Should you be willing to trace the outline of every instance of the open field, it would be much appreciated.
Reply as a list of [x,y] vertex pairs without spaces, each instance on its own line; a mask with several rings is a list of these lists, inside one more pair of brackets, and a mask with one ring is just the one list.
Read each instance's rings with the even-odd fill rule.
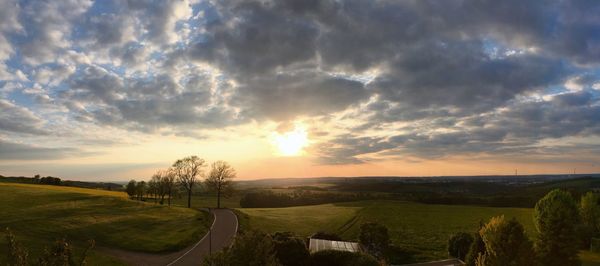
[[[216,196],[198,195],[193,195],[191,204],[193,208],[215,208],[217,205],[217,200]],[[221,198],[221,208],[238,208],[241,206],[239,205],[241,196],[240,194],[236,194],[228,198]],[[183,195],[180,197],[176,197],[172,199],[172,204],[178,206],[187,207],[187,196]]]
[[480,220],[486,221],[493,216],[502,215],[509,217],[516,217],[525,227],[531,237],[535,232],[531,216],[531,209],[515,208],[501,208],[466,206],[432,205],[394,201],[363,201],[346,203],[284,208],[275,208],[239,209],[249,215],[250,227],[260,229],[268,232],[285,231],[291,231],[303,237],[320,230],[335,232],[348,240],[357,240],[360,224],[369,221],[376,221],[386,225],[390,230],[390,234],[393,244],[411,253],[414,261],[423,261],[446,258],[446,242],[451,234],[462,231],[473,232],[477,230]]
[[[177,207],[169,207],[128,200],[122,192],[55,186],[0,183],[0,214],[0,228],[9,227],[20,241],[30,252],[30,258],[37,259],[45,246],[49,246],[54,240],[65,237],[77,247],[75,254],[80,253],[87,239],[94,239],[97,246],[149,252],[162,252],[178,250],[191,244],[205,234],[210,223],[208,214],[196,210]],[[97,252],[92,252],[88,260],[91,265],[107,265],[120,263]],[[0,247],[6,248],[6,240],[3,233],[0,242]],[[5,259],[6,253],[3,249],[0,253],[0,261]]]

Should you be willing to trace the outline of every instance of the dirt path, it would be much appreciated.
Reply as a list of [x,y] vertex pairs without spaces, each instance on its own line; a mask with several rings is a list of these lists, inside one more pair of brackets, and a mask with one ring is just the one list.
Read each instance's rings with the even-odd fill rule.
[[211,211],[215,217],[210,231],[198,242],[191,247],[177,252],[165,254],[155,254],[98,247],[97,250],[103,253],[108,254],[121,260],[130,265],[143,266],[183,266],[200,265],[204,257],[211,252],[219,251],[224,247],[229,246],[237,232],[238,226],[238,221],[236,216],[231,210],[223,209],[215,209]]

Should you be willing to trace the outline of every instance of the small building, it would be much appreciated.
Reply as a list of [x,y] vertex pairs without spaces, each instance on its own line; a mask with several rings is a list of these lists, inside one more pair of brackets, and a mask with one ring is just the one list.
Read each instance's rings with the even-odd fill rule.
[[311,238],[309,242],[309,251],[312,253],[324,250],[335,250],[353,252],[359,252],[361,249],[360,244],[356,242],[336,241],[320,239],[315,239]]

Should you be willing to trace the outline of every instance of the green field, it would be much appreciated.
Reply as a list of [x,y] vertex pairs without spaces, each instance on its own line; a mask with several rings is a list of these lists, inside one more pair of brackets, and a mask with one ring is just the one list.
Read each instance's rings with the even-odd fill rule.
[[[216,208],[217,204],[217,200],[216,196],[197,195],[193,195],[191,202],[192,208]],[[241,195],[237,194],[230,197],[221,199],[221,208],[240,208],[239,202],[240,202]],[[187,207],[187,198],[185,195],[181,195],[181,196],[173,198],[172,203],[173,205]]]
[[317,231],[327,231],[334,232],[348,240],[354,240],[358,238],[359,227],[363,222],[374,221],[384,224],[390,229],[390,235],[394,245],[400,247],[410,253],[414,261],[426,261],[447,258],[446,244],[449,237],[454,233],[462,231],[473,232],[477,230],[480,220],[486,221],[493,216],[502,215],[509,217],[516,217],[525,227],[531,237],[535,232],[530,209],[514,208],[501,208],[466,206],[433,205],[393,201],[363,201],[347,203],[281,208],[239,209],[249,215],[250,227],[260,229],[267,232],[286,231],[291,231],[299,236],[306,237]]
[[[77,247],[76,254],[85,246],[85,240],[94,239],[97,246],[149,252],[162,252],[178,250],[190,245],[204,235],[211,222],[208,214],[197,210],[178,207],[170,207],[128,200],[123,192],[43,185],[33,185],[9,183],[0,183],[0,228],[9,227],[20,241],[30,252],[30,258],[37,259],[45,246],[49,246],[57,239],[65,237]],[[97,252],[92,252],[88,261],[93,265],[119,264],[118,262]],[[2,232],[0,240],[0,262],[6,259],[6,240]]]

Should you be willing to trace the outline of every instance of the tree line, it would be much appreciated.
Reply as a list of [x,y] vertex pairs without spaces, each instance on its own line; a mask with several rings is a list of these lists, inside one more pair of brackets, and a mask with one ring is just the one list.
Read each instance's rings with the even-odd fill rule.
[[320,192],[316,193],[301,189],[298,189],[291,193],[276,193],[268,190],[245,193],[240,200],[240,206],[243,208],[271,208],[296,206],[315,205],[329,203],[375,199],[378,198],[369,193],[336,193]]
[[[194,190],[202,182],[208,190],[215,193],[217,197],[217,208],[220,208],[220,203],[221,197],[226,197],[231,195],[233,191],[233,185],[232,181],[236,176],[235,170],[231,165],[224,161],[217,161],[211,164],[207,174],[204,170],[208,165],[205,160],[195,156],[189,156],[175,161],[167,170],[158,170],[151,178],[148,182],[131,180],[127,185],[125,190],[131,199],[144,200],[148,198],[153,198],[156,203],[164,204],[165,199],[170,207],[174,195],[180,189],[184,191],[187,196],[187,207],[191,209],[191,198]],[[203,182],[199,178],[204,178]]]
[[600,197],[596,194],[590,192],[582,196],[579,206],[569,192],[556,189],[550,192],[537,202],[534,209],[534,222],[538,235],[532,242],[528,237],[522,224],[514,218],[508,219],[503,216],[493,217],[489,222],[480,225],[480,229],[474,234],[461,232],[456,234],[449,239],[448,246],[449,255],[464,260],[468,266],[524,265],[550,265],[573,266],[581,265],[578,255],[580,249],[589,247],[592,237],[600,237]]

